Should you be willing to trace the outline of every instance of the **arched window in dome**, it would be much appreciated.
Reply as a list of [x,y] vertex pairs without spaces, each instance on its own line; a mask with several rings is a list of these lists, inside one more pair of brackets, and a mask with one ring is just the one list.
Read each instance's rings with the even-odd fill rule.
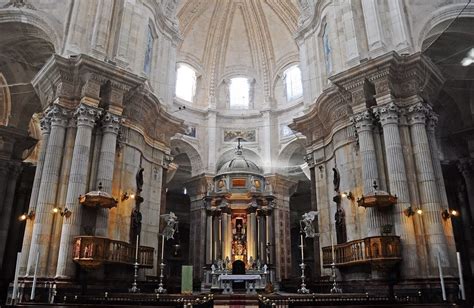
[[196,90],[196,81],[197,79],[196,72],[193,68],[185,64],[182,63],[178,64],[176,84],[176,97],[185,100],[189,102],[193,102]]
[[233,109],[249,109],[250,101],[250,84],[248,78],[242,77],[237,77],[230,80],[229,90],[230,108]]
[[287,69],[284,73],[284,78],[286,89],[286,93],[287,101],[291,101],[302,96],[303,92],[301,74],[301,72],[300,68],[296,65],[294,65]]

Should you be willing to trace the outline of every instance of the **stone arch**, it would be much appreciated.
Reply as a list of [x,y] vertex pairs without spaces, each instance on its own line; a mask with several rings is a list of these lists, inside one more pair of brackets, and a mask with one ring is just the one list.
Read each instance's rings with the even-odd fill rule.
[[202,160],[202,158],[197,148],[193,145],[184,139],[186,137],[173,137],[171,140],[171,151],[172,155],[176,155],[185,154],[188,156],[190,163],[191,171],[191,175],[194,176],[200,174],[204,171]]
[[11,102],[10,91],[5,78],[1,72],[0,73],[0,125],[7,126],[8,126],[8,123],[11,111]]
[[23,33],[23,40],[25,35],[29,36],[49,42],[53,45],[56,52],[60,50],[62,39],[61,31],[56,30],[62,28],[59,23],[55,23],[51,21],[48,15],[40,11],[27,9],[20,10],[12,8],[9,8],[0,10],[0,25],[5,24],[21,25],[23,31],[30,30],[24,25],[29,25],[33,31],[28,31],[27,33]]
[[41,105],[30,82],[31,82],[47,61],[56,51],[60,49],[60,37],[57,31],[59,25],[53,25],[53,23],[47,15],[39,11],[28,9],[7,8],[0,10],[0,36],[2,39],[0,42],[0,65],[2,69],[1,73],[6,81],[8,81],[10,96],[10,108],[9,112],[8,125],[22,129],[27,131],[29,121],[34,113],[42,110]]
[[416,48],[423,51],[428,46],[442,33],[452,20],[458,17],[461,10],[467,8],[463,11],[462,18],[474,18],[474,9],[471,7],[466,7],[466,4],[462,3],[463,4],[455,4],[444,6],[428,15],[425,20],[426,20],[419,33]]
[[304,144],[299,138],[295,138],[282,148],[278,156],[278,160],[277,165],[282,167],[278,172],[287,176],[294,176],[302,180],[304,179],[304,172],[307,170],[304,170],[300,167],[305,163],[304,158],[306,152]]

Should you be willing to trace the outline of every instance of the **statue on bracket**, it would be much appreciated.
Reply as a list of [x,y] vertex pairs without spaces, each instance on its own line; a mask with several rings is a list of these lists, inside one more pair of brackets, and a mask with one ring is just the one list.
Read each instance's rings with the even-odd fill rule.
[[332,168],[332,169],[334,173],[333,178],[334,190],[337,192],[339,192],[340,184],[340,176],[339,172],[336,167]]

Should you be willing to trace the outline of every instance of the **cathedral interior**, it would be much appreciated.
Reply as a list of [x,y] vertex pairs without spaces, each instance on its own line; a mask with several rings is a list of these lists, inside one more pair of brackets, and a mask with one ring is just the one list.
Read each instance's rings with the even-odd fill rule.
[[56,304],[101,305],[111,300],[136,305],[192,305],[196,307],[230,306],[233,294],[242,294],[239,306],[281,307],[314,306],[328,302],[398,304],[473,303],[474,283],[474,7],[472,0],[73,0],[0,0],[0,305]]

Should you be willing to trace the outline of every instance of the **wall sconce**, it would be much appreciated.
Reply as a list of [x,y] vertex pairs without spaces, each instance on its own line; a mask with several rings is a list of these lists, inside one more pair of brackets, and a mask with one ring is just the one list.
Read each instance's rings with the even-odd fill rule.
[[351,191],[347,192],[343,192],[341,193],[341,197],[346,198],[352,201],[354,201],[355,197],[354,199],[354,196]]
[[454,216],[455,217],[459,215],[459,212],[456,210],[452,210],[444,209],[441,214],[443,219],[446,220]]
[[125,193],[122,193],[121,197],[121,201],[124,201],[129,199],[129,198],[133,199],[135,198],[135,194],[132,193],[128,194],[128,192],[123,192]]
[[409,206],[408,208],[403,211],[406,216],[409,217],[415,215],[415,214],[422,215],[423,212],[422,209],[413,209],[412,206]]
[[51,211],[55,214],[58,213],[62,216],[68,218],[72,215],[72,211],[71,211],[66,207],[65,206],[64,210],[60,207],[56,207]]
[[23,213],[19,218],[20,221],[23,221],[29,219],[29,220],[33,220],[35,216],[35,214],[34,210],[32,210],[28,213]]

